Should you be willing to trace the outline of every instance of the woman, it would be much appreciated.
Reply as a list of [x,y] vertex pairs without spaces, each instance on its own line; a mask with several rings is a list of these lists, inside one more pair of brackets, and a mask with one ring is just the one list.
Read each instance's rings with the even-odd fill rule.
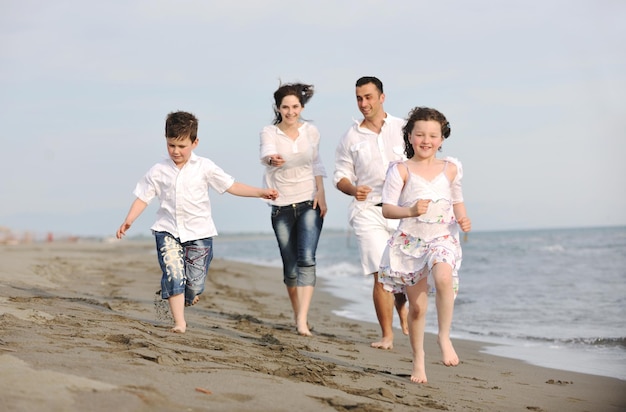
[[260,159],[265,166],[264,187],[276,189],[279,193],[278,198],[269,202],[272,208],[271,220],[282,258],[284,282],[292,305],[297,331],[301,336],[312,336],[307,317],[316,281],[316,251],[324,217],[327,211],[323,181],[326,173],[319,155],[320,136],[317,127],[299,118],[302,110],[313,94],[313,86],[297,83],[281,85],[274,93],[275,107],[275,118],[272,125],[264,127],[260,135]]

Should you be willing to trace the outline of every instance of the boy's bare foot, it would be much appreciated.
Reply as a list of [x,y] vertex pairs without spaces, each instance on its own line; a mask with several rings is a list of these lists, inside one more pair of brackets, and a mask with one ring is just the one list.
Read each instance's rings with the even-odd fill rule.
[[197,304],[200,298],[199,295],[196,295],[193,300],[191,304],[187,304],[186,302],[185,306],[191,306]]
[[393,338],[382,338],[381,340],[376,342],[372,342],[370,346],[377,349],[389,350],[393,349]]
[[457,355],[450,339],[444,339],[438,338],[438,343],[440,347],[442,354],[442,360],[445,366],[457,366],[459,363],[459,359]]

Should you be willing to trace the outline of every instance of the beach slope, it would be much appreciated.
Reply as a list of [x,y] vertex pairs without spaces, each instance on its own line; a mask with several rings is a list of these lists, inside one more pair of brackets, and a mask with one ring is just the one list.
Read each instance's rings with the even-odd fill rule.
[[314,337],[301,337],[296,333],[280,270],[214,259],[200,303],[186,310],[188,328],[185,334],[169,333],[170,317],[158,295],[160,275],[152,242],[80,242],[0,245],[0,410],[9,411],[293,411],[582,411],[626,411],[626,382],[616,379],[537,367],[524,362],[482,354],[480,342],[454,340],[462,364],[453,368],[442,366],[434,335],[426,335],[428,385],[410,383],[411,360],[408,338],[397,331],[394,350],[386,351],[371,349],[368,343],[379,336],[378,325],[339,318],[331,312],[341,307],[341,302],[324,291],[319,281],[310,314]]

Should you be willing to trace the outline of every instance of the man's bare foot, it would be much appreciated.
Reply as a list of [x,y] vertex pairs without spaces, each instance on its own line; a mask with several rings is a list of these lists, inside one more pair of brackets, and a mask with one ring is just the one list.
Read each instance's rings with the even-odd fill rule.
[[438,338],[438,343],[440,347],[442,354],[442,360],[445,366],[457,366],[459,363],[459,359],[457,355],[450,339],[442,339]]
[[186,332],[186,324],[184,325],[175,325],[171,330],[170,328],[170,332],[175,333],[181,333],[181,334]]
[[405,293],[394,294],[394,305],[399,316],[401,329],[404,335],[409,335],[408,323],[408,319],[407,321],[409,311],[407,303],[407,299]]
[[407,305],[404,305],[400,311],[399,313],[400,321],[401,328],[404,335],[408,335],[409,333],[408,322],[407,317],[408,319],[408,309]]
[[384,338],[379,341],[375,342],[372,342],[370,346],[377,349],[389,350],[393,349],[393,338]]
[[425,355],[423,351],[420,356],[414,356],[413,361],[413,369],[410,378],[411,382],[418,383],[427,383],[427,379],[425,371]]

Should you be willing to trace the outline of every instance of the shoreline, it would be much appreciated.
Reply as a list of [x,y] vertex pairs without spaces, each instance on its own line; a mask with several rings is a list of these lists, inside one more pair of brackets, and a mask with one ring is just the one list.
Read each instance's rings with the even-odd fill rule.
[[[590,353],[587,348],[581,347],[577,348],[546,341],[528,341],[519,339],[499,337],[471,336],[456,332],[453,324],[452,337],[453,344],[458,340],[470,341],[483,345],[485,354],[512,359],[528,363],[535,366],[574,372],[618,379],[626,382],[626,373],[615,366],[613,357],[600,359],[601,354],[594,352]],[[367,322],[377,327],[374,313],[372,314],[373,320],[367,320],[365,316],[359,317],[357,309],[362,309],[364,304],[348,302],[343,308],[332,310],[336,315],[345,319]],[[397,315],[394,311],[394,331],[400,332]],[[433,310],[435,302],[431,299],[429,303],[429,312]],[[428,330],[428,326],[425,334],[436,335],[436,331]],[[329,280],[319,277],[323,281],[319,283],[324,286]],[[572,362],[572,358],[582,364]],[[335,294],[327,289],[327,293]],[[371,310],[374,311],[373,304]]]
[[[572,341],[543,339],[534,337],[530,339],[500,336],[489,333],[479,333],[480,328],[474,328],[474,333],[468,331],[463,321],[455,319],[452,329],[453,340],[462,339],[479,342],[488,345],[486,351],[490,354],[520,360],[534,365],[626,380],[623,346],[619,347],[610,345],[603,349],[593,346],[576,344]],[[319,285],[338,298],[345,298],[339,307],[333,309],[333,313],[344,318],[368,322],[377,325],[376,315],[371,300],[371,278],[363,277],[351,270],[347,272],[341,263],[334,265],[325,264],[328,259],[322,258],[318,270]],[[276,253],[273,234],[240,234],[221,236],[216,246],[217,256],[226,256],[226,259],[244,263],[258,264],[279,270],[281,266],[280,258]],[[426,328],[427,333],[437,334],[436,315],[432,309],[435,302],[431,296]],[[333,232],[324,235],[326,240],[333,240],[333,238],[350,239],[345,232]],[[244,252],[246,248],[256,246],[262,247],[252,255]],[[462,318],[463,307],[457,305],[455,317]],[[330,251],[322,245],[318,251],[326,256]],[[399,328],[398,318],[394,314],[394,330]],[[242,249],[229,247],[231,243],[243,245]],[[261,259],[252,259],[251,256],[261,256]],[[467,298],[464,293],[461,299]]]
[[428,385],[410,383],[410,350],[407,336],[397,333],[393,350],[385,351],[369,348],[369,342],[380,335],[376,324],[344,318],[332,313],[343,303],[325,289],[321,278],[309,313],[314,335],[311,339],[297,335],[279,268],[265,267],[214,258],[200,303],[186,310],[189,331],[182,335],[169,333],[169,320],[159,321],[154,314],[159,304],[154,298],[160,277],[157,259],[149,252],[154,245],[126,241],[107,243],[60,243],[17,245],[0,245],[0,281],[4,286],[0,296],[0,360],[1,376],[0,405],[6,410],[26,411],[40,409],[109,411],[115,408],[126,410],[272,410],[332,411],[341,410],[379,411],[430,410],[522,410],[617,411],[626,409],[625,380],[534,366],[523,361],[483,353],[490,343],[453,339],[462,364],[452,368],[441,365],[434,335],[425,335]]

